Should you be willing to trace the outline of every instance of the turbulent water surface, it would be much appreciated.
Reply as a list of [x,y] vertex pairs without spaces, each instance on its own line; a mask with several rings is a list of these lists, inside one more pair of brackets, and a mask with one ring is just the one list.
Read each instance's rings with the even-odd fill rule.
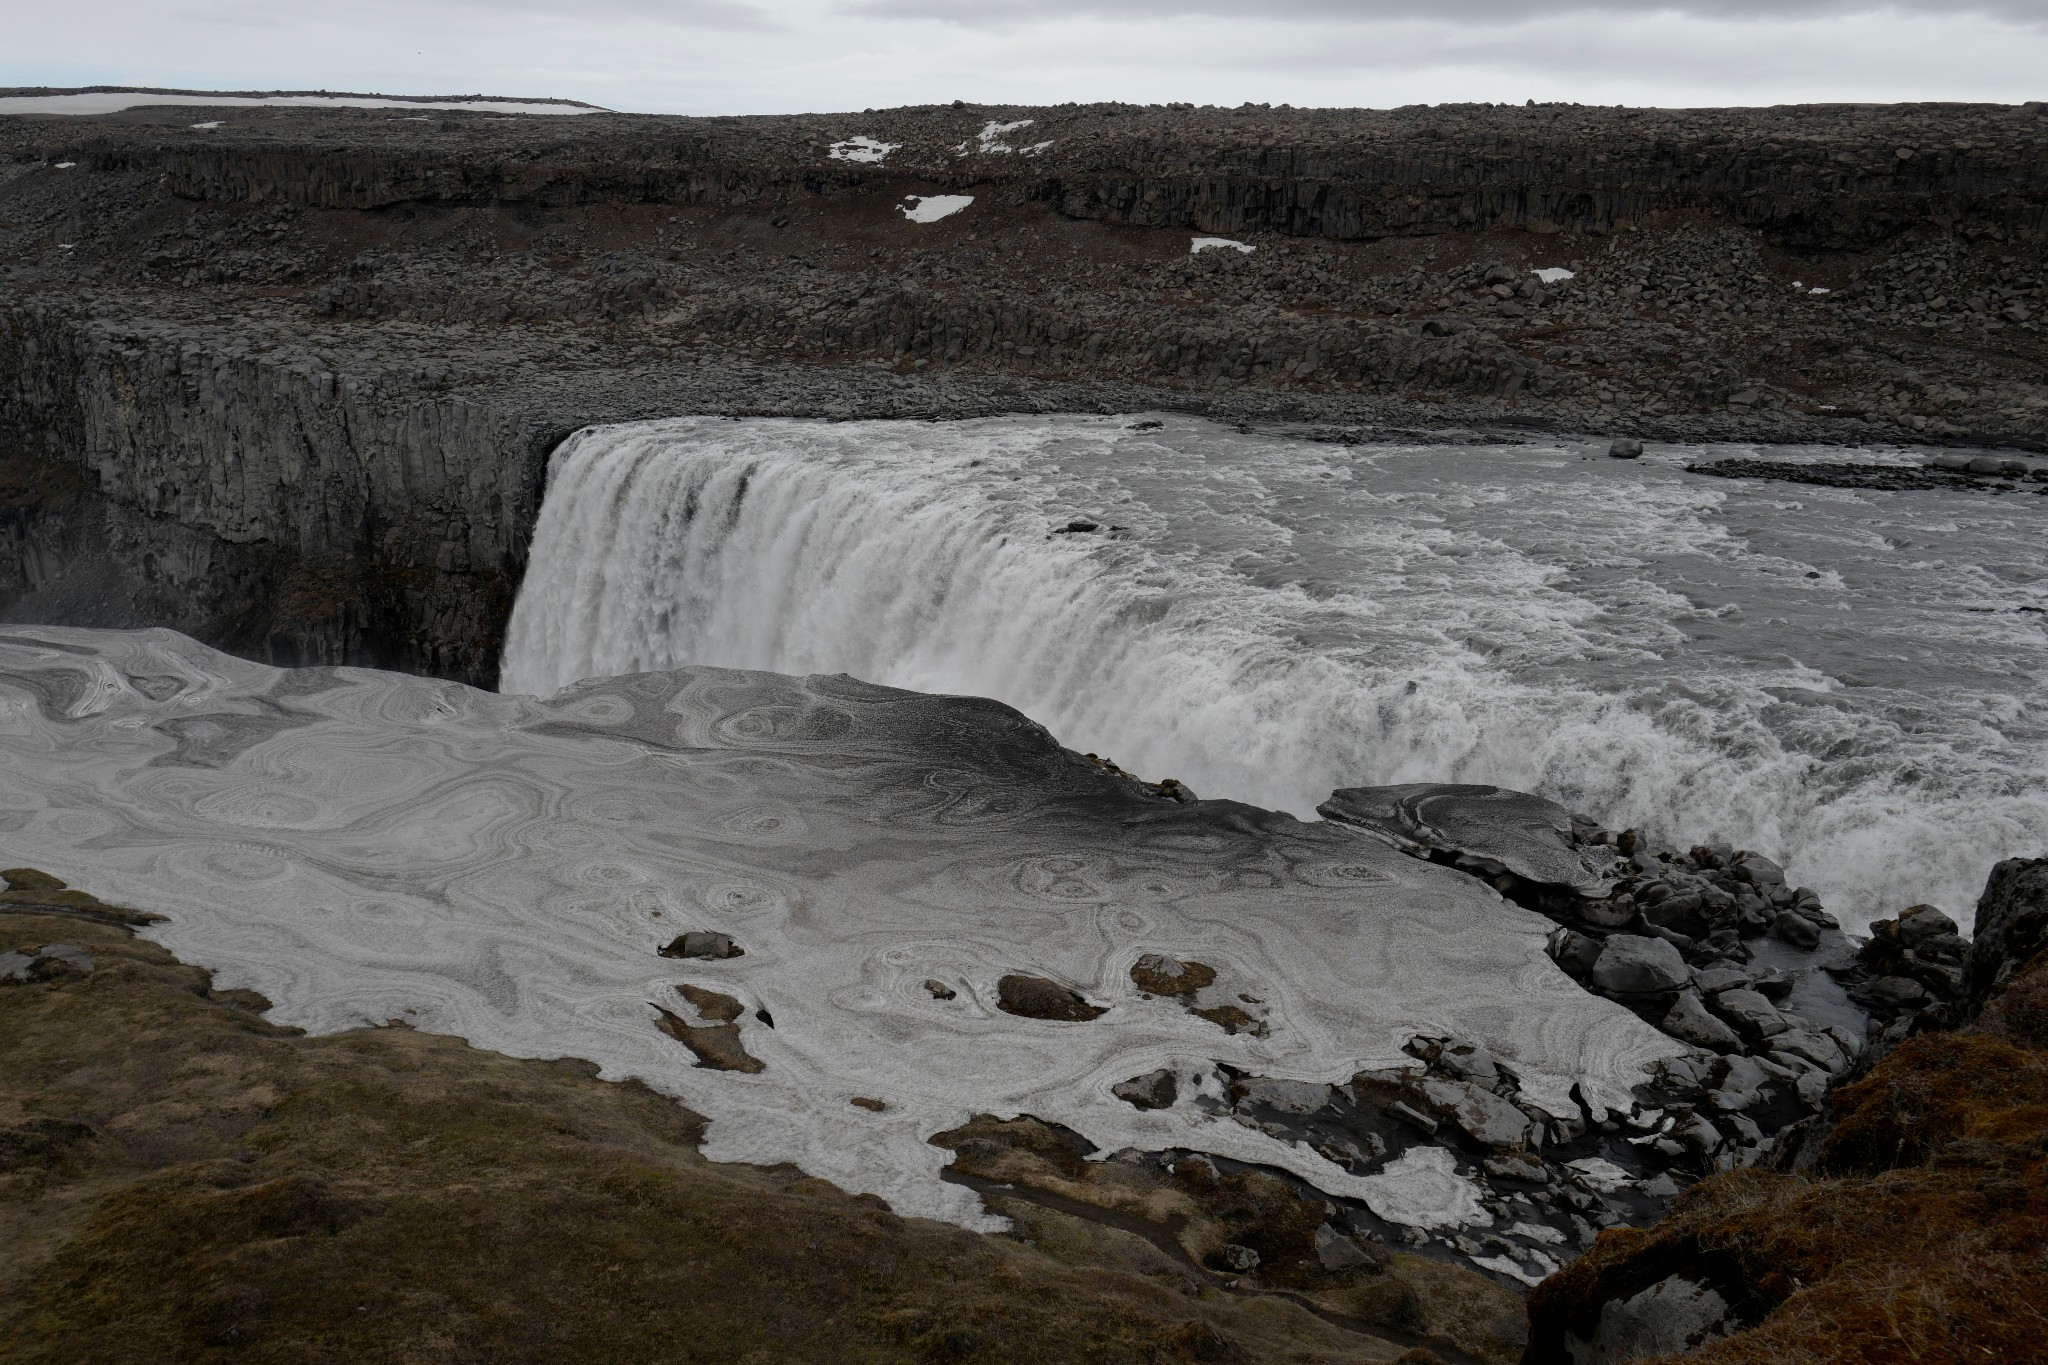
[[1922,899],[1965,913],[1991,862],[2048,842],[2048,498],[1968,492],[1884,493],[1687,475],[1683,463],[1713,453],[1842,460],[1842,452],[1663,449],[1626,464],[1574,445],[1358,447],[1248,434],[1189,419],[1070,417],[945,423],[690,419],[589,429],[559,450],[506,652],[504,689],[541,695],[580,678],[701,663],[798,673],[839,671],[905,688],[996,696],[1131,770],[1306,816],[1333,787],[1409,781],[1487,782],[1546,793],[1612,825],[1636,824],[1678,841],[1723,840],[1778,855],[1852,924]]

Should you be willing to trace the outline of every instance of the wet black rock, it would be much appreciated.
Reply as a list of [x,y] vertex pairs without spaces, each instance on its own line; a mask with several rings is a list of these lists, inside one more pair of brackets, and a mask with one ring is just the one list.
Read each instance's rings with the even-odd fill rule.
[[1492,879],[1504,873],[1535,888],[1561,888],[1575,893],[1597,895],[1609,888],[1603,866],[1590,865],[1574,835],[1573,815],[1556,803],[1525,793],[1491,786],[1421,783],[1382,787],[1339,789],[1317,808],[1327,818],[1367,829],[1399,847]]
[[1605,940],[1591,970],[1593,983],[1604,991],[1619,994],[1645,994],[1673,991],[1686,984],[1689,979],[1686,963],[1676,948],[1663,939],[1616,933]]
[[1066,1022],[1083,1022],[1095,1019],[1107,1012],[1106,1008],[1091,1004],[1076,992],[1048,978],[1010,973],[1001,978],[998,984],[998,1007],[1005,1012],[1023,1017]]
[[1857,463],[1800,463],[1754,459],[1727,459],[1686,465],[1686,472],[1724,478],[1753,478],[1840,488],[1897,491],[1959,490],[1977,491],[2011,487],[1964,470],[1958,471],[1927,467]]
[[724,933],[708,931],[690,931],[678,936],[659,950],[659,955],[668,958],[716,960],[728,959],[744,955],[744,950]]
[[1112,1087],[1112,1094],[1139,1109],[1160,1109],[1172,1107],[1179,1095],[1176,1074],[1170,1069],[1160,1069],[1119,1083]]

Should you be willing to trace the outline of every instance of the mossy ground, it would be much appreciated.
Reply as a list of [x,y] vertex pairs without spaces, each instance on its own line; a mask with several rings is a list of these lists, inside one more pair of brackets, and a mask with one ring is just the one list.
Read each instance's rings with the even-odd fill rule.
[[1396,1359],[1402,1348],[1337,1329],[1294,1305],[1218,1297],[1126,1235],[1071,1219],[999,1239],[898,1215],[796,1171],[707,1163],[696,1150],[702,1123],[680,1105],[636,1085],[599,1082],[587,1064],[517,1060],[399,1027],[309,1038],[266,1022],[240,993],[213,994],[207,975],[111,923],[0,905],[0,948],[78,943],[96,960],[92,974],[0,987],[0,1363],[347,1362],[876,1362],[1371,1361]]

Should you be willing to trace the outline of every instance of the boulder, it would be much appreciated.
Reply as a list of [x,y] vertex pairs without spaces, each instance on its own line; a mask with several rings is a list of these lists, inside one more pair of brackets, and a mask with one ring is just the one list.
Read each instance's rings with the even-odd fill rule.
[[1742,1042],[1733,1030],[1707,1010],[1698,992],[1693,989],[1682,992],[1660,1025],[1664,1031],[1681,1040],[1712,1051],[1725,1053],[1739,1051]]
[[1093,1005],[1072,990],[1048,978],[1011,974],[1001,978],[998,984],[998,1007],[1005,1012],[1023,1017],[1065,1022],[1085,1022],[1096,1018],[1107,1012],[1106,1008]]
[[1129,971],[1129,977],[1140,989],[1151,994],[1172,997],[1193,995],[1214,982],[1216,975],[1214,969],[1202,963],[1182,961],[1158,953],[1148,953],[1141,956]]
[[1565,887],[1584,896],[1605,896],[1613,884],[1603,872],[1589,863],[1573,837],[1572,814],[1560,805],[1530,794],[1484,785],[1418,783],[1336,790],[1317,810],[1329,820],[1364,827],[1408,851],[1453,853],[1488,861],[1530,883]]
[[50,980],[62,977],[89,975],[94,969],[93,959],[82,948],[67,944],[54,944],[43,947],[35,956],[29,969],[30,977],[37,980]]
[[1429,1077],[1420,1081],[1420,1091],[1427,1105],[1438,1116],[1455,1124],[1481,1146],[1498,1149],[1520,1148],[1527,1144],[1530,1122],[1528,1116],[1510,1102],[1471,1083]]
[[1723,990],[1754,987],[1755,979],[1754,974],[1735,968],[1722,966],[1695,969],[1693,973],[1693,985],[1703,994],[1711,995]]
[[694,1025],[656,1004],[656,1027],[689,1049],[697,1059],[695,1065],[701,1068],[754,1074],[764,1071],[764,1063],[747,1052],[742,1042],[740,1028],[736,1023],[724,1022],[706,1025]]
[[1790,1025],[1766,997],[1754,990],[1738,989],[1722,992],[1712,998],[1712,1009],[1747,1041],[1754,1043],[1787,1031]]
[[1625,460],[1639,459],[1644,453],[1643,443],[1639,440],[1628,438],[1620,438],[1612,442],[1607,452],[1610,458]]
[[1810,921],[1791,910],[1777,912],[1771,922],[1771,934],[1796,948],[1809,951],[1818,946],[1821,932]]
[[1912,978],[1899,976],[1883,976],[1850,988],[1848,993],[1854,1001],[1870,1009],[1887,1010],[1914,1007],[1926,1002],[1928,994],[1924,986]]
[[1760,1098],[1772,1076],[1755,1061],[1747,1057],[1736,1055],[1725,1058],[1720,1065],[1720,1077],[1708,1095],[1710,1102],[1718,1111],[1733,1112],[1746,1109]]
[[1329,1084],[1254,1077],[1239,1082],[1234,1089],[1239,1104],[1261,1106],[1298,1115],[1309,1115],[1328,1107],[1334,1099],[1335,1091]]
[[1957,935],[1959,927],[1954,920],[1934,906],[1922,904],[1901,911],[1898,917],[1898,936],[1907,948],[1918,949],[1926,942],[1937,937]]
[[1370,1252],[1354,1239],[1325,1222],[1317,1227],[1315,1234],[1315,1249],[1318,1262],[1326,1272],[1339,1273],[1354,1269],[1379,1270],[1386,1265],[1384,1258]]
[[659,955],[667,958],[717,960],[728,959],[743,955],[744,951],[727,934],[711,931],[690,931],[676,937],[659,951]]
[[1635,935],[1615,934],[1606,939],[1592,970],[1593,983],[1602,991],[1624,994],[1644,994],[1676,990],[1689,982],[1689,971],[1678,949],[1664,940]]
[[1970,949],[1970,1012],[1978,1010],[1997,986],[2048,943],[2048,857],[2009,857],[1992,871],[1976,906],[1976,938]]
[[1164,1109],[1172,1106],[1178,1098],[1177,1078],[1171,1069],[1161,1069],[1115,1084],[1111,1093],[1117,1098],[1142,1110]]
[[1558,928],[1549,936],[1546,946],[1548,953],[1559,966],[1573,975],[1582,976],[1591,971],[1600,954],[1602,945],[1600,941],[1568,928]]

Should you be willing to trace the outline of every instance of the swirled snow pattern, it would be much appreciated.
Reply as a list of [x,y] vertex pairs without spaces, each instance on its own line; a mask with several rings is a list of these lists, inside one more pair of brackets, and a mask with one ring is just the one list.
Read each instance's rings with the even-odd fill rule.
[[1687,476],[1681,464],[1709,452],[1665,447],[1626,465],[1567,444],[1512,447],[1345,446],[1242,433],[1191,419],[1068,417],[942,423],[687,419],[589,429],[560,448],[506,649],[504,688],[543,695],[576,679],[694,662],[790,672],[839,671],[905,688],[995,696],[1133,771],[1306,816],[1333,787],[1413,781],[1485,782],[1544,793],[1614,826],[1637,825],[1681,843],[1722,840],[1778,855],[1852,925],[1924,900],[1966,917],[1991,862],[2048,844],[2047,498],[1959,493],[1877,493]]
[[[105,897],[169,916],[148,932],[180,955],[277,1002],[271,1018],[321,1032],[398,1019],[519,1057],[581,1057],[682,1099],[710,1120],[705,1153],[715,1159],[782,1163],[889,1200],[897,1211],[992,1227],[977,1195],[939,1177],[951,1155],[926,1140],[978,1113],[1031,1114],[1071,1127],[1103,1150],[1189,1148],[1276,1167],[1419,1228],[1493,1222],[1452,1153],[1438,1148],[1358,1174],[1224,1113],[1218,1062],[1252,1075],[1325,1082],[1411,1062],[1403,1047],[1416,1033],[1472,1039],[1517,1070],[1523,1099],[1559,1115],[1627,1110],[1646,1064],[1682,1048],[1615,1004],[1580,990],[1543,953],[1550,924],[1460,873],[1410,858],[1353,829],[1220,802],[1173,803],[1058,747],[1040,726],[994,702],[899,692],[847,679],[692,669],[591,682],[543,702],[370,669],[277,670],[230,657],[174,633],[8,627],[0,643],[0,852]],[[1139,989],[1129,971],[1147,951],[1201,959],[1266,1015],[1266,1033],[1232,1032]],[[679,983],[728,995],[746,1007],[737,1027],[759,1073],[707,1070],[657,1026],[657,1009],[685,1010]],[[1107,1011],[1086,1023],[1024,1018],[997,1009],[1000,977],[1021,971],[1064,981]],[[1117,1082],[1170,1066],[1184,1098],[1145,1112],[1114,1098]],[[744,954],[715,962],[658,957],[660,945],[691,929],[730,935]]]

